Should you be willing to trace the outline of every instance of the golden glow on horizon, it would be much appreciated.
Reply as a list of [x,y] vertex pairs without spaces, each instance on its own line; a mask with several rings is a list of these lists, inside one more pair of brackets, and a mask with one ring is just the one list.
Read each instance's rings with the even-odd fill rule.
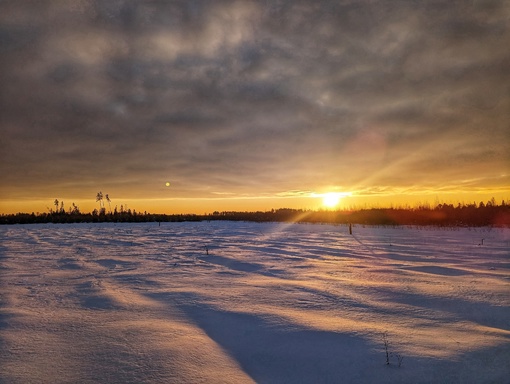
[[352,192],[325,192],[327,193],[318,194],[314,193],[310,194],[310,197],[315,198],[321,198],[322,204],[322,206],[331,209],[337,208],[344,197],[353,196]]
[[331,192],[332,193],[327,193],[323,195],[322,202],[324,206],[328,208],[332,208],[336,207],[339,203],[342,197],[343,196],[339,193],[335,193]]
[[[367,208],[406,207],[415,207],[425,205],[435,206],[440,203],[457,204],[478,204],[482,202],[486,203],[494,197],[498,205],[503,201],[510,201],[510,190],[499,191],[489,190],[474,192],[405,194],[400,193],[392,194],[365,194],[357,192],[342,192],[304,193],[293,196],[253,196],[202,198],[198,197],[148,198],[132,198],[114,193],[110,193],[112,211],[116,206],[119,211],[121,206],[140,212],[175,214],[186,214],[190,213],[201,214],[217,211],[263,211],[281,208],[303,209],[307,210],[334,209],[347,209],[351,210]],[[91,198],[76,198],[72,196],[58,195],[44,199],[0,199],[0,214],[27,213],[46,213],[54,209],[53,203],[56,198],[65,204],[66,213],[73,202],[84,213],[91,212],[98,207],[94,197],[94,190],[90,191]],[[330,193],[338,193],[340,197],[338,204],[333,207],[328,207],[323,201],[325,196]]]

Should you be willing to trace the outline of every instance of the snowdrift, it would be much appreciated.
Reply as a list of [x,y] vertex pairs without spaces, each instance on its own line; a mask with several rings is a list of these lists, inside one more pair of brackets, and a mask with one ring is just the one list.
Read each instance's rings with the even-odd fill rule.
[[222,222],[115,224],[21,225],[0,227],[0,383],[434,383],[510,383],[510,229],[454,229],[366,227],[355,226],[350,236],[347,226],[234,222]]

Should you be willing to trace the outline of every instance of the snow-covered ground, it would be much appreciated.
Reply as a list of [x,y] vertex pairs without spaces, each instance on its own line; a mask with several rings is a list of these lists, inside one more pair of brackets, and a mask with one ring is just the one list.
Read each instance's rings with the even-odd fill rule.
[[[0,383],[402,383],[510,383],[510,229],[479,229],[382,228],[355,226],[351,237],[346,226],[298,224],[266,224],[231,222],[182,223],[29,225],[0,227]],[[385,338],[391,365],[386,365]]]

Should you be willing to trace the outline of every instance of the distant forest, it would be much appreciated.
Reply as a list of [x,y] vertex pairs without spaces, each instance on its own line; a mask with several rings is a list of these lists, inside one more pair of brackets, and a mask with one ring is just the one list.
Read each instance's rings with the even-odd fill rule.
[[104,205],[90,213],[83,213],[74,205],[66,211],[62,203],[55,200],[56,209],[45,213],[30,213],[4,214],[0,216],[0,224],[62,223],[138,222],[165,222],[210,221],[225,220],[232,221],[277,222],[320,223],[396,226],[408,225],[415,226],[460,227],[479,227],[483,226],[504,227],[510,227],[510,202],[503,201],[499,206],[492,198],[490,201],[470,204],[439,204],[434,207],[426,205],[415,208],[371,208],[352,210],[309,210],[282,208],[268,211],[244,212],[226,211],[200,215],[194,214],[156,214],[145,212],[141,213],[130,209],[125,210],[122,206],[120,212],[116,208],[107,212]]

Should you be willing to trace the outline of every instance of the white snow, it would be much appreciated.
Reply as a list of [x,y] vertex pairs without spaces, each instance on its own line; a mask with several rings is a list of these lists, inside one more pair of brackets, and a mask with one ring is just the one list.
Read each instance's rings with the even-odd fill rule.
[[[510,383],[510,229],[455,229],[354,227],[352,237],[345,226],[326,225],[229,222],[181,223],[32,225],[0,226],[0,383],[413,383]],[[387,333],[391,364],[387,367],[382,334]],[[397,355],[404,357],[399,368]]]

